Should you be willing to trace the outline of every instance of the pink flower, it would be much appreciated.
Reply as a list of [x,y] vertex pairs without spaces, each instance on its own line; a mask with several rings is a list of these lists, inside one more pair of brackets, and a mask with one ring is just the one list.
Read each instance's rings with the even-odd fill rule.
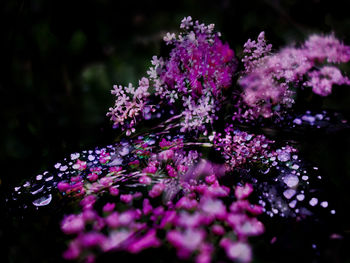
[[76,163],[76,164],[73,165],[73,169],[76,169],[81,171],[86,169],[87,165],[88,164],[84,161],[82,161],[78,159]]
[[177,221],[177,215],[176,211],[175,211],[169,210],[171,211],[166,211],[163,216],[160,223],[159,227],[161,228],[165,228],[168,224],[173,224],[174,221]]
[[63,258],[67,260],[73,260],[78,258],[81,252],[81,248],[78,241],[76,240],[74,240],[69,243],[68,248],[63,254]]
[[199,250],[200,251],[198,255],[196,257],[195,262],[198,263],[210,263],[211,261],[211,256],[214,249],[212,245],[213,244],[206,243],[202,243]]
[[104,187],[107,187],[111,185],[112,183],[113,185],[113,178],[111,177],[102,177],[99,181],[100,185]]
[[216,178],[215,174],[210,175],[205,177],[205,182],[208,184],[214,184],[212,183],[216,182]]
[[147,198],[143,200],[143,208],[142,210],[144,215],[147,215],[152,212],[153,208],[151,204],[150,203],[149,198],[148,200]]
[[163,192],[165,188],[165,185],[162,183],[157,183],[159,184],[155,184],[149,192],[149,196],[152,198],[154,198],[160,196]]
[[133,195],[129,194],[124,194],[120,195],[120,200],[125,203],[130,203],[133,199]]
[[248,197],[253,191],[253,188],[251,184],[247,183],[243,186],[237,186],[235,190],[235,195],[237,199],[244,199]]
[[132,253],[138,253],[143,250],[152,247],[157,247],[161,245],[161,243],[156,236],[156,231],[155,229],[151,229],[142,237],[135,240],[128,246],[127,250]]
[[111,186],[109,189],[110,194],[113,196],[117,196],[119,193],[119,189],[115,186]]
[[98,174],[96,173],[90,173],[87,177],[87,179],[93,182],[97,180],[98,178]]
[[115,228],[119,226],[119,214],[116,212],[115,212],[111,213],[111,214],[107,216],[105,220],[108,226],[112,228]]
[[161,152],[158,155],[159,159],[162,161],[166,161],[172,159],[174,155],[174,151],[172,150],[165,150]]
[[177,167],[177,169],[179,173],[183,173],[187,172],[188,168],[187,166],[179,164]]
[[224,230],[223,226],[216,224],[212,226],[212,232],[216,235],[223,235],[225,232],[225,228]]
[[98,216],[96,212],[94,210],[90,209],[85,209],[82,214],[83,218],[85,222],[94,221]]
[[81,214],[76,215],[72,214],[68,216],[67,216],[62,220],[61,225],[61,230],[66,234],[75,234],[80,232],[84,230],[85,228],[85,223],[83,218]]
[[103,212],[108,213],[112,212],[113,211],[115,207],[115,203],[106,203],[103,207]]
[[197,227],[202,224],[203,219],[202,215],[198,212],[192,213],[194,214],[190,214],[187,212],[183,211],[182,213],[181,211],[176,221],[176,225],[181,226],[187,228],[193,228]]
[[203,198],[201,201],[200,205],[201,209],[206,215],[210,217],[214,217],[221,220],[225,219],[226,215],[226,207],[222,201],[218,199],[207,198]]
[[151,165],[148,166],[142,170],[143,173],[148,174],[148,173],[151,174],[155,174],[157,170],[157,167],[153,166],[149,166]]
[[109,168],[109,172],[113,173],[117,173],[121,171],[122,169],[122,167],[118,166],[113,166]]
[[168,232],[166,237],[169,243],[170,243],[177,249],[177,253],[180,258],[185,259],[189,257],[191,253],[199,248],[201,243],[202,243],[205,236],[205,231],[201,230],[188,229],[183,232],[181,232],[177,230],[172,230]]
[[70,184],[66,182],[64,182],[62,181],[58,183],[57,187],[60,192],[65,192],[71,188]]
[[83,199],[80,201],[80,205],[85,209],[89,209],[93,207],[93,206],[96,201],[96,197],[92,195],[89,195],[87,196]]
[[139,179],[139,183],[146,185],[150,185],[152,181],[153,180],[149,177],[145,175],[146,176],[141,176]]
[[97,246],[102,246],[103,242],[107,239],[106,238],[103,234],[96,232],[87,232],[89,233],[85,233],[79,236],[79,239],[82,246],[87,248]]
[[174,168],[170,165],[168,164],[166,167],[168,174],[170,177],[177,177],[177,173]]
[[102,164],[105,164],[109,162],[111,158],[110,154],[104,151],[103,150],[100,154],[99,158],[99,162]]
[[182,196],[178,201],[175,206],[177,209],[182,208],[189,210],[190,210],[197,207],[198,206],[198,202],[194,199],[190,199],[190,198],[186,196]]
[[232,260],[234,261],[238,261],[243,263],[247,263],[251,261],[252,259],[252,252],[250,247],[247,243],[241,242],[227,242],[224,246],[226,253],[227,257]]

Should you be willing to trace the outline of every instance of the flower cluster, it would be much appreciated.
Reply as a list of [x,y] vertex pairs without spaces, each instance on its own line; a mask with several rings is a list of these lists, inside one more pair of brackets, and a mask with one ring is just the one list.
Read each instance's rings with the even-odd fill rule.
[[150,93],[148,92],[149,86],[149,80],[144,77],[139,81],[139,87],[136,88],[130,83],[128,87],[124,87],[120,85],[114,85],[113,89],[111,93],[116,96],[115,105],[109,109],[107,114],[116,126],[120,125],[124,129],[126,129],[128,135],[135,131],[134,127],[139,119],[146,118],[147,120],[148,113],[154,110],[152,106],[147,104]]
[[222,94],[222,89],[229,87],[231,84],[232,75],[235,69],[235,64],[234,53],[229,47],[227,43],[223,44],[219,38],[219,34],[213,31],[214,25],[212,24],[207,26],[198,22],[192,22],[192,17],[187,17],[182,22],[180,28],[186,30],[177,36],[169,33],[164,37],[165,44],[173,46],[168,59],[154,56],[152,60],[152,66],[148,72],[148,78],[142,78],[139,84],[139,88],[134,89],[130,83],[128,87],[115,86],[112,92],[117,97],[114,108],[110,108],[108,115],[114,123],[123,125],[127,122],[126,128],[133,133],[137,115],[140,117],[151,116],[147,113],[155,109],[149,103],[147,99],[151,93],[162,100],[168,105],[176,106],[182,108],[182,113],[183,120],[181,123],[182,131],[191,130],[205,130],[205,125],[214,121],[216,117],[216,113],[220,106]]
[[[219,168],[204,159],[200,161],[196,152],[184,150],[185,145],[182,139],[178,138],[171,141],[162,138],[159,142],[159,153],[140,154],[140,149],[144,153],[150,148],[146,140],[137,140],[130,154],[136,153],[138,157],[124,169],[120,166],[110,165],[114,162],[106,163],[99,158],[99,162],[93,165],[77,159],[78,166],[74,165],[79,172],[77,176],[71,177],[69,182],[60,181],[57,188],[63,193],[77,198],[82,197],[80,202],[81,212],[65,216],[61,224],[61,229],[65,234],[74,236],[64,254],[65,259],[83,259],[87,262],[94,262],[97,250],[99,253],[124,250],[130,253],[138,253],[146,249],[169,244],[175,248],[177,256],[181,259],[188,259],[193,258],[197,262],[211,262],[213,255],[217,254],[216,250],[223,249],[230,260],[244,262],[250,262],[252,255],[251,247],[248,242],[248,237],[262,234],[265,226],[255,217],[263,212],[262,206],[249,204],[248,198],[253,190],[252,186],[248,184],[231,188],[220,184],[219,180],[222,175]],[[126,192],[119,187],[124,176],[137,177],[140,185],[136,191]],[[101,171],[108,165],[108,173],[99,178]],[[109,155],[104,150],[98,154],[105,157]],[[183,193],[180,198],[173,199],[179,192]],[[103,203],[106,197],[106,193],[110,196],[107,203]],[[142,158],[144,165],[140,167]]]
[[342,63],[350,61],[350,47],[343,44],[332,35],[326,36],[313,35],[300,47],[288,47],[281,50],[275,54],[268,54],[271,50],[271,46],[266,44],[263,33],[261,33],[258,38],[257,42],[249,40],[245,45],[244,51],[246,54],[242,60],[245,66],[245,70],[239,81],[240,86],[243,88],[243,99],[246,104],[253,108],[252,114],[259,116],[269,117],[275,113],[281,111],[281,107],[290,107],[294,102],[293,94],[295,93],[292,89],[305,86],[312,87],[313,92],[322,96],[330,95],[333,84],[339,85],[350,84],[350,80],[342,74],[338,68],[330,63]]
[[[264,226],[258,217],[262,212],[269,217],[277,216],[301,219],[312,214],[312,209],[317,207],[328,208],[328,203],[309,181],[316,166],[309,170],[297,155],[297,149],[284,142],[278,144],[258,130],[267,123],[257,116],[277,116],[294,102],[294,87],[312,87],[313,92],[322,96],[330,94],[333,85],[350,84],[350,80],[334,65],[350,61],[350,47],[343,44],[333,36],[312,36],[300,47],[287,47],[275,54],[271,54],[272,46],[266,43],[263,31],[256,40],[249,40],[244,46],[243,67],[238,82],[243,92],[231,83],[236,64],[233,51],[219,39],[220,34],[213,31],[214,25],[204,25],[186,16],[179,27],[185,31],[177,35],[168,33],[163,40],[172,48],[168,58],[153,57],[147,78],[142,78],[136,89],[130,83],[128,87],[114,86],[112,92],[116,97],[115,104],[107,114],[115,125],[126,131],[126,135],[131,135],[139,121],[151,119],[166,107],[172,116],[158,117],[162,122],[149,133],[139,134],[103,148],[75,153],[55,165],[53,174],[46,172],[20,187],[16,187],[16,201],[21,192],[28,192],[35,207],[46,206],[54,199],[54,189],[58,189],[60,198],[68,198],[74,201],[77,209],[76,213],[66,215],[61,222],[61,229],[71,239],[63,258],[91,263],[101,254],[121,251],[135,254],[151,248],[169,249],[169,253],[175,252],[179,259],[201,263],[216,261],[250,262],[252,258],[252,248],[249,238],[264,233]],[[281,122],[285,121],[290,129],[305,126],[325,126],[331,119],[325,112],[316,115],[307,110],[306,114],[279,118]],[[225,116],[209,136],[206,125],[219,118],[217,111],[221,108]],[[234,120],[242,118],[248,126],[257,123],[254,133],[241,123],[227,124],[227,116]],[[224,90],[229,87],[233,88],[232,97],[224,98]]]

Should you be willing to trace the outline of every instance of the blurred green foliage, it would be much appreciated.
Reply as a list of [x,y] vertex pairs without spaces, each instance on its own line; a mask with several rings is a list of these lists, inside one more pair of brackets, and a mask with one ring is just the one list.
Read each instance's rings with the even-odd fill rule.
[[[0,134],[1,156],[0,191],[5,189],[53,165],[55,161],[61,159],[71,152],[92,148],[112,142],[116,134],[105,115],[108,109],[114,103],[110,91],[113,84],[137,83],[149,66],[151,57],[163,52],[162,36],[169,31],[177,31],[182,18],[189,15],[206,23],[215,23],[224,38],[237,53],[241,52],[243,43],[249,38],[255,38],[260,31],[265,31],[269,41],[277,48],[288,43],[302,40],[310,33],[333,33],[350,44],[350,16],[345,1],[251,0],[242,1],[218,0],[142,1],[84,0],[51,0],[6,0],[0,2],[1,37],[0,50],[0,111],[1,125]],[[306,157],[319,164],[332,183],[339,188],[341,200],[350,205],[350,199],[347,195],[347,188],[350,183],[349,151],[350,137],[344,134],[339,137],[307,137],[310,143],[304,148]],[[342,111],[348,114],[350,109],[350,91],[340,89],[323,103],[322,107]],[[30,262],[37,255],[34,249],[27,258],[15,256],[30,240],[25,237],[16,245],[12,244],[7,247],[9,255],[4,262]],[[349,66],[343,69],[350,73]],[[39,230],[33,227],[33,233]],[[4,231],[0,229],[0,238]],[[49,257],[45,262],[52,262]],[[343,226],[349,230],[349,225]]]

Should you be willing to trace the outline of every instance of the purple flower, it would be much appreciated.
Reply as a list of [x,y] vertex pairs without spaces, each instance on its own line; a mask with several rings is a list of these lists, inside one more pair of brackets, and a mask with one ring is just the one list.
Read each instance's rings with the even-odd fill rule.
[[63,254],[63,258],[67,260],[72,260],[76,259],[80,256],[81,250],[81,248],[78,241],[76,240],[74,240],[69,243],[68,248]]
[[117,196],[119,193],[119,189],[115,186],[111,186],[109,189],[110,194],[113,196]]
[[205,236],[205,232],[202,230],[188,229],[183,232],[181,232],[177,230],[172,230],[167,233],[167,237],[166,237],[169,243],[170,243],[177,249],[177,253],[180,258],[185,259],[189,257],[191,253],[199,248],[201,243],[203,242]]
[[105,218],[105,220],[108,226],[112,228],[114,228],[118,227],[120,223],[119,222],[119,214],[116,212],[114,212],[112,213]]
[[127,250],[132,253],[138,253],[143,250],[152,247],[156,247],[160,246],[161,243],[156,236],[156,230],[154,229],[150,229],[145,235],[140,238],[138,238],[135,240],[128,246]]
[[61,230],[66,234],[75,234],[80,232],[84,230],[85,228],[85,223],[82,215],[80,214],[76,215],[72,214],[68,216],[67,216],[62,220],[61,225]]
[[83,233],[83,234],[79,236],[79,239],[81,246],[87,248],[97,246],[102,246],[106,239],[106,238],[103,234],[96,232],[89,232],[87,233]]
[[155,184],[149,192],[149,196],[152,198],[154,198],[160,196],[163,192],[165,188],[165,185],[162,183],[157,183],[159,184]]
[[247,183],[243,186],[237,186],[235,190],[235,195],[237,199],[244,199],[248,197],[253,191],[253,188],[251,184]]
[[115,203],[106,203],[103,208],[103,212],[108,213],[112,212],[113,211],[115,207]]
[[124,194],[120,195],[120,200],[125,203],[130,203],[133,199],[133,195],[131,194]]
[[234,261],[238,261],[243,263],[252,261],[252,252],[250,247],[247,243],[243,242],[233,242],[227,239],[223,239],[220,244],[225,250],[228,258]]

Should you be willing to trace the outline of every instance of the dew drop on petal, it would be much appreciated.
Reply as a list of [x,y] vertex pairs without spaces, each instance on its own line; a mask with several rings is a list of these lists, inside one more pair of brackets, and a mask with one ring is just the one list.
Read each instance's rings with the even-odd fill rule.
[[289,161],[290,159],[290,153],[288,152],[282,151],[277,157],[279,161],[284,162]]
[[299,165],[295,164],[293,164],[291,168],[294,170],[297,170],[299,167]]
[[328,207],[328,202],[326,201],[324,201],[320,203],[321,206],[325,208]]
[[300,194],[296,196],[297,200],[302,201],[305,199],[305,195],[304,194]]
[[286,176],[283,180],[283,181],[287,186],[291,188],[297,186],[299,182],[299,180],[297,176],[289,174],[289,175]]
[[291,199],[295,194],[297,192],[293,189],[288,189],[284,191],[283,194],[287,199]]
[[297,202],[298,201],[294,200],[290,202],[289,205],[291,208],[295,208],[295,207],[297,203]]
[[33,204],[34,205],[38,207],[40,206],[44,206],[48,205],[51,201],[52,200],[52,196],[50,193],[49,195],[43,196],[37,199],[32,202]]
[[318,199],[314,197],[315,198],[311,198],[311,200],[309,202],[310,205],[313,206],[317,205],[318,201]]
[[43,186],[38,189],[30,193],[33,195],[34,195],[40,192],[44,189],[44,186]]

